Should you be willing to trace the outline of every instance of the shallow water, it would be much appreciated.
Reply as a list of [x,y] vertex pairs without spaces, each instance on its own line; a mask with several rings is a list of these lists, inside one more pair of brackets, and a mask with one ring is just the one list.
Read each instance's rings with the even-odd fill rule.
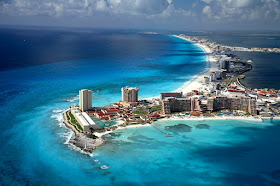
[[[280,141],[277,137],[280,131],[279,127],[274,125],[280,123],[278,120],[274,124],[257,122],[245,121],[229,121],[160,121],[155,123],[156,126],[174,136],[172,137],[166,137],[166,135],[152,127],[144,127],[133,129],[128,129],[115,132],[115,134],[106,136],[108,143],[97,150],[95,158],[109,167],[106,171],[110,172],[106,177],[111,180],[110,184],[138,184],[175,185],[180,184],[211,185],[271,185],[280,183],[280,176],[276,173],[280,166],[280,162],[276,160],[280,150],[276,148]],[[182,128],[179,124],[191,127],[191,129],[182,133]],[[200,129],[195,126],[202,124],[210,126],[209,129]],[[173,126],[172,131],[165,128],[169,127]]]
[[[120,88],[127,85],[140,87],[140,98],[156,96],[163,91],[171,91],[176,89],[196,74],[202,71],[206,67],[205,57],[200,48],[184,40],[164,35],[151,35],[134,33],[112,32],[89,32],[85,35],[80,32],[65,32],[51,31],[39,32],[32,30],[16,30],[1,34],[1,52],[10,51],[1,61],[0,84],[0,113],[0,138],[2,142],[0,149],[1,154],[0,163],[0,183],[8,185],[23,185],[27,184],[38,185],[130,185],[141,185],[145,184],[156,185],[265,185],[279,184],[279,175],[280,165],[277,159],[279,155],[279,121],[274,121],[273,125],[267,122],[261,123],[242,121],[169,121],[155,122],[156,126],[173,135],[173,137],[167,137],[153,127],[144,127],[119,131],[106,136],[106,144],[96,150],[92,156],[82,153],[77,149],[67,143],[72,133],[64,127],[61,113],[70,106],[78,103],[77,96],[79,88],[88,88],[93,90],[93,106],[101,106],[120,100]],[[8,59],[15,62],[17,67],[6,65]],[[200,124],[208,125],[209,129],[196,127]],[[22,43],[23,39],[28,41],[28,45]],[[173,126],[171,131],[166,129]],[[190,127],[182,127],[182,124]],[[16,59],[12,58],[14,53]]]
[[[186,41],[171,36],[140,34],[136,32],[131,33],[115,32],[90,32],[86,35],[82,32],[73,32],[26,30],[15,29],[8,32],[1,32],[0,41],[0,48],[5,56],[1,59],[0,84],[0,110],[1,114],[0,121],[0,139],[3,143],[0,147],[1,156],[0,163],[0,182],[4,184],[45,184],[58,185],[83,183],[88,184],[95,182],[101,184],[107,183],[108,179],[103,182],[103,176],[100,170],[100,164],[88,156],[77,151],[72,151],[73,147],[65,144],[71,134],[69,130],[63,126],[61,113],[70,106],[78,103],[77,95],[79,89],[86,88],[93,90],[93,106],[102,106],[119,100],[121,96],[120,88],[124,86],[139,86],[139,98],[158,96],[160,92],[171,91],[175,90],[194,75],[203,70],[206,65],[205,56],[200,48]],[[181,50],[189,50],[189,55],[182,55]],[[64,61],[62,53],[66,59],[72,59]],[[15,64],[10,66],[11,60]]]

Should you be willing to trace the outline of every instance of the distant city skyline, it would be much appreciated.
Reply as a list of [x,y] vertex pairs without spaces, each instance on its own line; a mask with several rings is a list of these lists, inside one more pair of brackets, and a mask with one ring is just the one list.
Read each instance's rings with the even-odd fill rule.
[[214,30],[218,29],[227,30],[280,30],[280,0],[183,0],[74,0],[39,0],[35,1],[31,0],[5,0],[0,2],[0,25],[19,25],[52,26],[83,27],[106,28],[158,29],[181,30],[187,29],[190,30]]

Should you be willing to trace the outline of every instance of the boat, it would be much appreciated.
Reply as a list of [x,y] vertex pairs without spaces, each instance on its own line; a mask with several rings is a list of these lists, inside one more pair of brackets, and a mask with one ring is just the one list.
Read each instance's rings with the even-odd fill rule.
[[100,169],[108,169],[108,166],[104,165],[100,166]]
[[240,79],[244,79],[245,77],[245,75],[239,75],[238,79],[239,78]]

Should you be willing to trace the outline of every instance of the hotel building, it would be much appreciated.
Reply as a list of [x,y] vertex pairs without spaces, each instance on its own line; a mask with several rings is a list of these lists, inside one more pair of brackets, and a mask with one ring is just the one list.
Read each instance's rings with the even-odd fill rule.
[[170,97],[166,97],[162,102],[162,113],[165,114],[170,114],[174,112],[188,111],[191,110],[191,99],[189,98],[180,98]]
[[125,86],[127,87],[123,87],[121,90],[122,94],[122,102],[126,102],[130,103],[134,102],[138,102],[138,93],[139,89],[136,87],[131,87]]
[[257,115],[256,104],[256,100],[252,99],[248,97],[234,97],[218,96],[216,97],[209,97],[205,99],[201,99],[197,97],[185,98],[181,98],[169,97],[165,98],[162,102],[162,114],[170,114],[174,112],[191,112],[195,111],[200,112],[212,112],[214,111],[226,109],[239,110],[243,111],[248,112],[253,115]]
[[160,93],[160,100],[162,101],[164,98],[169,97],[182,98],[183,95],[182,92],[178,93],[175,92],[171,93]]
[[92,108],[92,91],[87,89],[83,89],[79,91],[79,106],[80,110],[84,112],[85,111]]
[[86,112],[82,112],[78,109],[75,107],[71,107],[71,112],[72,114],[75,118],[81,127],[84,131],[88,131],[92,129],[97,130],[101,128],[89,117],[89,116]]

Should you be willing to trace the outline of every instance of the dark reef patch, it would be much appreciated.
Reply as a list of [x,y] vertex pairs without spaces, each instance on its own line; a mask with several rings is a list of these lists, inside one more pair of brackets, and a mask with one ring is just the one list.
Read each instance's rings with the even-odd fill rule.
[[209,125],[205,124],[199,124],[195,126],[197,129],[209,129],[211,127]]
[[169,131],[175,133],[173,134],[180,133],[191,132],[192,128],[192,127],[185,124],[183,124],[179,123],[179,124],[172,126],[166,126],[165,129]]

